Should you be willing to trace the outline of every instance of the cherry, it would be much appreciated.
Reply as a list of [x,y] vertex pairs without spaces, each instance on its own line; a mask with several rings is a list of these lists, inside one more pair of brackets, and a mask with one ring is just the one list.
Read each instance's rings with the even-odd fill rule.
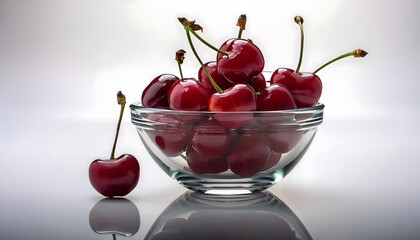
[[180,79],[176,76],[171,74],[161,74],[152,80],[144,90],[141,97],[142,103],[145,107],[154,108],[169,109],[169,105],[167,96],[167,92],[174,83]]
[[[257,93],[258,92],[263,89],[266,85],[264,77],[261,73],[264,67],[264,58],[259,48],[254,45],[251,40],[243,40],[251,44],[238,44],[238,46],[234,45],[235,39],[229,39],[221,46],[217,56],[218,68],[221,73],[233,83],[250,83]],[[247,18],[245,14],[239,16],[236,24],[239,28],[238,36],[236,40],[242,39],[242,34],[246,27]],[[238,65],[242,65],[243,70],[240,69]],[[231,51],[237,47],[237,50]],[[243,46],[245,49],[240,50]],[[238,75],[238,73],[242,73],[242,75]],[[245,79],[241,77],[246,76]]]
[[133,156],[129,154],[125,154],[110,160],[102,160],[98,159],[92,162],[89,168],[89,178],[92,185],[99,193],[107,197],[120,196],[125,196],[133,190],[137,184],[139,179],[139,167],[137,159]]
[[271,149],[278,153],[286,153],[288,152],[295,147],[300,140],[303,136],[304,132],[300,131],[296,131],[285,129],[281,129],[280,126],[277,130],[275,127],[272,132],[267,135],[268,138],[270,142],[270,145]]
[[[225,90],[232,86],[233,84],[228,81],[221,75],[220,74],[217,69],[217,65],[216,61],[212,61],[205,63],[204,66],[208,71],[211,76],[218,86],[223,90]],[[217,92],[214,88],[203,67],[200,67],[198,74],[198,78],[201,83],[202,83],[207,87],[213,92]]]
[[264,68],[265,63],[263,55],[260,50],[255,44],[248,40],[240,39],[228,39],[220,48],[221,51],[228,52],[228,54],[218,52],[217,57],[217,63],[218,71],[229,81],[235,84],[238,83],[248,83],[256,76],[261,73]]
[[299,108],[311,107],[317,104],[321,96],[322,92],[322,84],[321,80],[317,75],[310,73],[295,73],[292,69],[284,68],[278,68],[272,75],[270,81],[271,84],[277,83],[285,86],[289,90],[292,95],[296,105],[298,109]]
[[285,86],[280,84],[271,84],[270,86],[261,91],[257,98],[257,110],[262,111],[287,110],[285,109],[296,109],[296,105],[293,99],[293,96]]
[[168,92],[169,106],[170,109],[177,110],[200,111],[205,111],[209,109],[207,105],[209,96],[211,95],[211,91],[201,83],[193,78],[184,78],[174,83]]
[[267,83],[265,78],[263,74],[261,73],[256,76],[257,77],[252,78],[249,84],[254,90],[258,93],[262,91],[267,87]]
[[[236,84],[224,91],[219,87],[198,55],[198,54],[191,39],[190,32],[191,32],[198,36],[194,31],[203,29],[193,21],[189,21],[184,18],[179,18],[179,20],[184,26],[189,44],[194,54],[215,90],[217,91],[208,98],[208,110],[213,112],[240,111],[252,111],[256,110],[256,95],[254,90],[249,85],[243,84]],[[229,128],[237,128],[241,126],[253,117],[252,113],[238,114],[234,116],[215,113],[212,117],[222,125]]]
[[[151,81],[148,85],[144,90],[141,97],[142,103],[145,107],[156,108],[169,109],[169,106],[167,94],[168,91],[175,82],[179,80],[177,76],[170,74],[161,74]],[[186,52],[182,48],[176,52],[175,57],[175,61],[176,59],[178,65],[181,78],[183,78],[183,75],[182,71],[181,66],[185,57],[184,56]]]
[[[254,90],[249,85],[245,84],[237,84],[232,87],[228,89],[221,93],[215,93],[210,96],[208,103],[208,107],[210,111],[215,112],[231,112],[238,111],[242,112],[249,111],[254,111],[257,109],[256,98],[256,94]],[[253,118],[253,113],[234,113],[230,114],[222,113],[216,113],[212,116],[218,123],[226,127],[230,128],[235,129],[240,127]]]
[[101,194],[108,197],[119,196],[124,196],[131,192],[136,186],[138,182],[140,173],[140,168],[137,159],[132,155],[128,154],[124,154],[116,158],[114,156],[121,123],[126,102],[125,96],[119,91],[117,94],[117,100],[121,107],[119,120],[110,159],[106,160],[98,159],[91,163],[89,169],[89,178],[92,185],[95,189],[97,191]]
[[267,141],[264,134],[241,134],[236,143],[233,147],[229,152],[227,156],[228,164],[231,171],[238,175],[242,177],[248,177],[252,176],[263,169],[267,162],[268,157],[271,150],[269,146],[266,143]]
[[201,154],[196,151],[191,147],[187,147],[186,153],[188,165],[192,172],[199,174],[216,173],[220,173],[228,170],[228,168],[227,161],[223,158],[212,158]]
[[191,144],[191,129],[184,125],[182,125],[180,120],[169,116],[157,114],[153,114],[148,117],[150,120],[161,123],[164,123],[164,125],[158,125],[152,130],[146,130],[146,132],[150,138],[161,151],[166,155],[170,157],[178,156],[185,150],[187,146]]
[[322,93],[322,83],[319,77],[313,74],[307,73],[300,73],[300,69],[302,62],[303,57],[304,39],[303,23],[304,21],[301,16],[297,16],[293,19],[300,27],[301,38],[300,47],[300,52],[298,64],[295,71],[291,69],[285,68],[280,68],[275,71],[272,75],[270,80],[270,84],[277,83],[284,85],[291,93],[294,99],[297,108],[311,107],[318,103]]
[[322,83],[320,78],[315,74],[321,69],[338,60],[350,56],[359,57],[363,57],[368,54],[364,50],[358,49],[351,51],[331,60],[316,70],[312,73],[300,72],[301,62],[302,64],[304,42],[303,19],[301,16],[296,16],[294,19],[300,28],[301,36],[300,52],[298,64],[296,70],[294,70],[287,68],[280,68],[275,71],[272,75],[270,80],[270,84],[277,83],[284,85],[291,93],[298,108],[312,107],[318,103],[322,93]]
[[[185,18],[177,18],[184,27],[186,31],[188,40],[191,46],[190,32],[199,40],[207,46],[217,52],[217,68],[220,74],[233,84],[240,83],[248,83],[253,78],[262,72],[265,63],[263,55],[259,48],[250,40],[246,40],[237,38],[227,40],[219,49],[210,44],[198,35],[196,32],[204,29],[193,21],[189,21]],[[237,25],[240,26],[240,29],[239,38],[242,32],[245,28],[246,19],[246,15],[241,15],[238,21]],[[197,55],[192,46],[193,51],[197,57]],[[203,67],[203,63],[199,60],[200,63]],[[220,92],[218,88],[216,92]]]
[[220,157],[224,155],[227,150],[228,150],[231,138],[227,128],[217,123],[214,119],[211,119],[204,123],[203,123],[196,127],[194,135],[192,139],[192,147],[200,154],[210,158]]

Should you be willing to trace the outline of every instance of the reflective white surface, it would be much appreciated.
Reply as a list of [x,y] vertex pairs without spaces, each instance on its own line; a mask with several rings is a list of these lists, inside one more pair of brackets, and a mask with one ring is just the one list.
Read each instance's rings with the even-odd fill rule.
[[[154,76],[164,72],[178,73],[173,57],[178,48],[188,49],[183,30],[175,17],[185,16],[196,20],[205,27],[204,35],[210,41],[218,44],[236,34],[235,20],[240,13],[247,13],[249,22],[243,37],[249,37],[259,44],[266,56],[267,67],[272,69],[281,66],[294,68],[297,61],[299,32],[293,18],[297,13],[305,17],[306,47],[302,69],[310,72],[328,59],[355,48],[363,48],[370,53],[365,59],[346,59],[318,73],[324,82],[325,120],[306,155],[288,177],[269,190],[291,208],[314,239],[418,239],[420,235],[417,225],[420,220],[420,181],[418,156],[420,101],[418,76],[420,30],[415,26],[420,20],[416,12],[420,5],[414,0],[361,1],[285,1],[267,6],[255,1],[225,1],[224,13],[219,6],[204,6],[193,1],[182,1],[170,4],[164,1],[109,0],[102,1],[3,0],[0,4],[0,192],[0,239],[113,239],[95,233],[89,226],[89,212],[101,198],[90,185],[87,175],[88,166],[95,158],[107,158],[110,153],[118,111],[114,96],[119,89],[126,93],[129,102],[138,101],[142,90]],[[131,238],[142,239],[165,208],[186,190],[165,175],[146,153],[129,118],[127,107],[116,154],[131,153],[141,161],[141,178],[138,187],[127,197],[138,207],[141,219],[140,230]],[[199,65],[189,53],[184,67],[192,76]],[[203,58],[210,59],[215,55],[199,45]]]

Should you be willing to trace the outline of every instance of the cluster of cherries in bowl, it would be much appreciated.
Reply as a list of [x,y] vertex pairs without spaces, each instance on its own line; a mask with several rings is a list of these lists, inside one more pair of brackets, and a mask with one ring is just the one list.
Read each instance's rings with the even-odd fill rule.
[[[322,93],[322,82],[316,73],[326,66],[340,59],[350,56],[363,57],[368,53],[363,50],[358,49],[344,54],[328,62],[312,73],[300,72],[303,50],[303,17],[297,16],[294,20],[301,28],[301,51],[298,65],[295,70],[288,68],[279,68],[272,72],[264,72],[265,60],[262,52],[252,40],[241,38],[246,24],[246,15],[241,15],[238,19],[239,32],[238,37],[226,40],[218,49],[206,41],[196,32],[204,30],[201,26],[184,18],[178,18],[185,30],[188,42],[194,55],[200,64],[197,79],[183,76],[181,65],[185,59],[185,51],[181,49],[175,53],[180,72],[180,77],[170,74],[162,74],[153,79],[144,90],[141,97],[142,106],[151,109],[161,109],[160,113],[148,112],[147,119],[163,125],[147,132],[154,144],[168,157],[175,157],[184,154],[189,168],[195,174],[217,174],[228,170],[241,177],[246,178],[276,166],[284,153],[290,151],[299,141],[304,132],[285,128],[283,123],[289,119],[270,114],[274,111],[284,110],[289,111],[310,108],[317,105]],[[215,60],[204,63],[200,58],[194,46],[191,35],[218,53]],[[204,113],[195,115],[193,112]],[[170,114],[173,110],[177,114]]]

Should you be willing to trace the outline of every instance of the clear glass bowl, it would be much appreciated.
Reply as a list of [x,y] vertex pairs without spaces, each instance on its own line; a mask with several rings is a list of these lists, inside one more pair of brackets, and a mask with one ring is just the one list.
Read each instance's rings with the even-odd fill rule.
[[188,192],[180,196],[165,209],[156,220],[145,238],[147,240],[170,239],[254,239],[272,239],[295,240],[312,240],[311,236],[304,225],[292,210],[281,200],[269,192],[264,191],[247,195],[233,195],[226,196],[202,194],[195,192]]
[[180,111],[151,108],[147,108],[138,103],[130,104],[132,122],[136,127],[143,144],[151,156],[162,169],[172,178],[185,187],[194,191],[212,194],[245,194],[263,190],[269,188],[289,173],[305,153],[315,135],[318,125],[322,124],[324,104],[319,104],[314,107],[294,110],[272,111],[224,112]]

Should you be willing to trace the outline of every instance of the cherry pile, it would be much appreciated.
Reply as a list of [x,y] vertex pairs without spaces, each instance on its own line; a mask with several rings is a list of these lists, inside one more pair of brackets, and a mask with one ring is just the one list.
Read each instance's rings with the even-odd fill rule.
[[[184,28],[188,42],[195,57],[200,64],[197,77],[184,77],[181,66],[185,58],[186,51],[181,49],[176,52],[175,56],[179,69],[180,78],[173,74],[162,74],[153,79],[143,92],[141,98],[143,107],[187,111],[198,111],[215,112],[211,115],[199,114],[150,114],[149,119],[163,124],[148,133],[150,137],[163,153],[170,157],[178,156],[185,153],[190,170],[198,174],[219,173],[229,170],[242,177],[248,177],[271,168],[279,162],[282,154],[289,152],[299,141],[303,134],[299,131],[282,129],[273,123],[279,120],[274,117],[256,118],[254,111],[270,111],[306,108],[317,105],[322,93],[322,81],[316,73],[331,63],[349,56],[362,57],[368,55],[364,50],[356,49],[331,60],[313,72],[301,72],[300,67],[302,62],[304,38],[302,17],[297,16],[293,19],[300,26],[301,38],[299,62],[295,70],[281,67],[273,71],[269,80],[263,73],[265,62],[263,54],[259,48],[252,40],[242,38],[242,34],[245,29],[247,19],[245,15],[240,15],[237,22],[239,32],[237,37],[226,40],[218,49],[202,38],[197,32],[204,30],[201,26],[185,18],[177,18]],[[216,52],[214,61],[202,62],[193,44],[192,36]]]

